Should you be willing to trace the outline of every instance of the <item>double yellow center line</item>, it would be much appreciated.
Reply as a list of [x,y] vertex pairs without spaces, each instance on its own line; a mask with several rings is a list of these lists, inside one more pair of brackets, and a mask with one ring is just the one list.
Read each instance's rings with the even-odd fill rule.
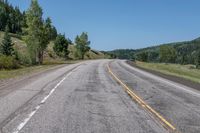
[[179,132],[178,132],[176,128],[162,116],[151,107],[131,89],[116,76],[112,71],[109,65],[107,65],[108,70],[109,72],[114,78],[117,82],[121,84],[127,93],[140,105],[146,110],[153,115],[154,115],[155,118],[159,120],[159,121],[162,125],[163,126],[168,130],[173,133],[181,133]]

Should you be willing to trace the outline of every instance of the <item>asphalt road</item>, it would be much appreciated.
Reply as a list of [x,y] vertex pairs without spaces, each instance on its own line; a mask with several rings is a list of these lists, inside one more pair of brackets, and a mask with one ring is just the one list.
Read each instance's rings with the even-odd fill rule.
[[183,133],[198,133],[200,130],[200,93],[190,88],[184,86],[152,75],[139,70],[128,65],[124,61],[116,60],[95,60],[93,61],[86,61],[81,63],[65,66],[56,70],[46,73],[31,79],[27,79],[27,82],[17,83],[16,84],[0,90],[0,128],[2,133],[167,133],[168,131],[151,115],[138,104],[124,91],[123,87],[118,84],[108,72],[107,65],[108,63],[115,74],[125,83],[131,88],[135,90],[147,103],[174,125]]
[[135,68],[125,63],[125,61],[114,61],[114,62],[110,64],[113,70],[122,81],[136,92],[139,96],[143,98],[145,102],[146,102],[166,119],[171,123],[176,126],[179,131],[183,133],[200,133],[200,92],[196,90],[177,83],[170,81]]

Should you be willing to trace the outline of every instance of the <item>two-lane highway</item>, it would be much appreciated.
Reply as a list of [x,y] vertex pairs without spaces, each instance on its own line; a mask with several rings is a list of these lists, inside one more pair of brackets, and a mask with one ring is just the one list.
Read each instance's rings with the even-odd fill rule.
[[[200,119],[199,113],[200,111],[200,106],[199,92],[193,90],[189,88],[180,89],[181,85],[177,84],[178,87],[169,84],[158,77],[154,78],[149,75],[127,65],[124,61],[116,60],[94,60],[66,66],[44,75],[42,75],[24,85],[18,86],[13,90],[0,97],[0,125],[2,133],[168,133],[169,131],[153,116],[136,102],[125,92],[123,87],[110,75],[107,66],[109,64],[115,74],[132,89],[137,92],[140,97],[159,113],[168,121],[173,124],[184,133],[197,133],[200,129],[199,123]],[[6,90],[0,90],[2,93]]]
[[112,63],[111,64],[112,69],[123,82],[131,88],[141,97],[153,108],[158,112],[171,123],[176,126],[179,131],[183,133],[199,133],[200,131],[200,92],[191,88],[185,86],[168,80],[162,78],[132,67],[132,66],[128,65],[125,61],[121,61],[117,60]]

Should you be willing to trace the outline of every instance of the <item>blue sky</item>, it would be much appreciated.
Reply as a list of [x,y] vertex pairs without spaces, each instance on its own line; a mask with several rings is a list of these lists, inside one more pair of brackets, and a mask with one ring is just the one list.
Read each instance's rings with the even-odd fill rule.
[[[110,50],[122,48],[130,48],[134,49],[171,42],[178,41],[191,40],[196,38],[200,36],[200,10],[199,6],[200,4],[200,0],[38,0],[43,9],[44,17],[50,16],[54,24],[60,33],[65,33],[66,36],[73,40],[77,34],[79,34],[84,31],[88,32],[91,43],[91,48],[99,50]],[[17,6],[22,10],[26,10],[30,4],[30,0],[8,0],[12,5]]]

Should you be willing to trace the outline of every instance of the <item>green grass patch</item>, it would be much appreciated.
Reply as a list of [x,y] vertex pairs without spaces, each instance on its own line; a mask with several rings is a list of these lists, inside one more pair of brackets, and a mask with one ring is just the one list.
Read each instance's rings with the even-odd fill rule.
[[55,66],[56,65],[41,65],[39,66],[23,67],[23,68],[8,70],[0,70],[0,80],[4,79],[15,78],[21,76],[28,75],[26,74],[31,74],[42,71]]
[[74,64],[82,61],[80,60],[74,60],[60,61],[56,60],[54,61],[45,61],[43,65],[34,66],[24,67],[18,69],[6,70],[2,69],[4,70],[0,70],[0,80],[4,79],[15,78],[20,76],[24,76],[26,75],[35,73],[43,71],[49,69],[58,65],[65,64]]
[[173,64],[157,63],[151,63],[141,62],[137,61],[136,64],[141,67],[144,68],[156,71],[169,75],[171,75],[187,79],[187,80],[191,80],[191,81],[200,83],[200,71],[199,69],[195,69],[195,66],[193,65],[187,65]]

